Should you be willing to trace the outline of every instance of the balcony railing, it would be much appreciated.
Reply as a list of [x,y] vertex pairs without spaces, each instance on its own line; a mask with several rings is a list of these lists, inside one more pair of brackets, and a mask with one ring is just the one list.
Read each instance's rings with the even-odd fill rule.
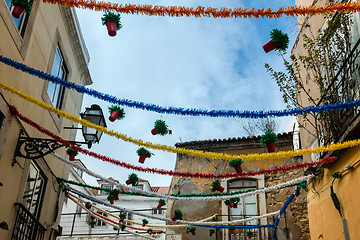
[[16,218],[13,232],[11,240],[43,240],[45,235],[46,229],[21,203],[15,203],[17,210]]

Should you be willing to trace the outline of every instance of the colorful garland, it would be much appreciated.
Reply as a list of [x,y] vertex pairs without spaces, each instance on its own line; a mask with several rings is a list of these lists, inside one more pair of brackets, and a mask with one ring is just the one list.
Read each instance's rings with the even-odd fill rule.
[[[277,167],[270,169],[254,171],[243,172],[240,174],[235,173],[223,174],[211,174],[182,172],[152,168],[145,168],[136,166],[107,157],[87,150],[77,146],[74,146],[77,150],[87,155],[92,156],[99,159],[122,167],[139,171],[144,172],[158,173],[158,174],[174,176],[190,177],[199,178],[229,178],[239,176],[253,176],[282,171],[288,171],[312,166],[335,161],[336,159],[335,157],[331,157],[322,159],[316,162],[310,162],[281,167]],[[41,132],[53,138],[66,146],[70,146],[71,144],[60,137],[54,134],[48,130],[40,126],[31,120],[25,117],[17,111],[16,107],[11,106],[11,111],[20,119],[26,123],[32,126]]]
[[207,7],[207,8],[200,6],[196,8],[180,6],[171,6],[167,7],[163,6],[141,5],[127,4],[121,4],[106,2],[101,2],[81,0],[42,0],[46,3],[63,5],[68,7],[88,9],[98,11],[113,11],[126,14],[138,14],[151,16],[188,17],[192,16],[197,17],[231,18],[248,18],[253,17],[258,18],[262,17],[273,18],[278,18],[284,15],[287,16],[298,16],[310,14],[312,15],[329,14],[339,11],[346,12],[356,12],[360,10],[360,5],[356,2],[337,4],[339,3],[330,3],[322,7],[315,6],[305,7],[300,6],[286,7],[280,7],[278,11],[273,11],[272,8],[255,9],[239,8],[232,9],[224,8],[216,9],[218,8]]
[[80,93],[88,95],[111,103],[125,106],[159,113],[180,115],[197,116],[220,117],[254,118],[280,117],[287,116],[292,116],[311,113],[322,112],[332,110],[338,110],[347,109],[360,106],[360,100],[315,106],[311,106],[304,108],[296,108],[280,110],[260,111],[250,111],[228,110],[201,110],[193,108],[189,109],[178,107],[164,107],[152,104],[125,99],[120,99],[115,96],[103,93],[93,89],[78,85],[35,69],[11,59],[0,55],[0,62],[27,73],[56,84],[60,84],[67,88],[75,90]]

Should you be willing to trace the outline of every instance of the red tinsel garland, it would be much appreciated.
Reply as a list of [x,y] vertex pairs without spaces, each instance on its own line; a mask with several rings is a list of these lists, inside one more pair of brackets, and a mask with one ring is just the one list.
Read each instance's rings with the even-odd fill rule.
[[245,176],[252,176],[266,174],[264,173],[283,172],[298,169],[305,168],[316,165],[320,165],[324,163],[336,161],[336,157],[327,157],[315,162],[300,163],[298,164],[287,166],[277,167],[269,169],[264,169],[256,171],[251,171],[243,172],[239,174],[235,172],[233,173],[218,174],[206,173],[199,173],[181,172],[169,170],[160,169],[152,168],[145,168],[133,165],[110,158],[109,157],[92,152],[77,146],[74,146],[70,143],[46,129],[40,126],[36,123],[31,120],[20,114],[15,106],[11,105],[10,109],[12,113],[28,124],[37,129],[41,132],[51,137],[57,141],[61,143],[67,147],[71,147],[82,153],[119,166],[122,167],[142,172],[155,173],[163,175],[176,176],[196,178],[209,178],[220,179],[236,177]]

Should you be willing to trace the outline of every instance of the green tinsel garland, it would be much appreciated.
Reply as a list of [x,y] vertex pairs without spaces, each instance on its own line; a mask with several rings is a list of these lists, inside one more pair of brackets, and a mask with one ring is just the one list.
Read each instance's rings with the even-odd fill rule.
[[142,156],[140,155],[145,154],[146,156],[146,158],[150,158],[151,156],[151,152],[146,149],[147,148],[142,147],[138,149],[137,152],[138,156]]
[[243,160],[241,159],[235,159],[237,160],[233,160],[229,162],[229,166],[235,168],[237,166],[242,164],[243,162]]
[[117,26],[117,30],[120,30],[122,27],[120,20],[120,14],[116,14],[112,12],[105,12],[102,18],[101,17],[102,22],[102,25],[106,25],[107,20],[108,21],[111,22],[115,22]]
[[134,173],[133,173],[129,175],[128,178],[129,183],[134,186],[137,186],[139,182],[139,180],[138,176]]
[[169,130],[168,131],[168,127],[165,122],[166,121],[160,120],[156,120],[154,124],[154,128],[155,128],[157,133],[161,135],[165,135],[168,134]]
[[277,46],[277,48],[275,49],[279,50],[286,51],[287,48],[289,43],[289,38],[287,34],[283,33],[279,30],[278,29],[274,29],[270,32],[270,36],[272,40]]
[[119,107],[120,106],[112,105],[113,106],[109,107],[108,108],[110,114],[114,111],[118,111],[119,113],[119,118],[118,116],[117,120],[120,120],[124,118],[125,117],[125,113],[124,109]]
[[264,145],[266,145],[270,143],[276,143],[278,140],[278,136],[270,130],[268,131],[266,131],[264,135],[261,136],[260,143]]
[[182,214],[181,210],[175,210],[174,213],[174,217],[175,215],[176,219],[181,220],[183,219],[183,212]]
[[24,8],[26,13],[29,14],[30,14],[32,7],[32,3],[31,1],[23,0],[11,0],[11,4],[14,5],[18,5],[23,7]]

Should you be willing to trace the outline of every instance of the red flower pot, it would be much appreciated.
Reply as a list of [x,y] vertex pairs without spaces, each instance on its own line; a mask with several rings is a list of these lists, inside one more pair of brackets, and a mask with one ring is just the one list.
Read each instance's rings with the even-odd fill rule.
[[233,203],[233,208],[237,208],[238,204],[239,203]]
[[120,217],[120,222],[124,222],[125,217]]
[[157,133],[155,128],[154,127],[151,131],[151,132],[153,135],[157,135],[159,133]]
[[176,221],[177,220],[176,216],[174,216],[170,219],[172,219],[172,221]]
[[209,233],[210,238],[213,234],[214,233],[209,232]]
[[271,40],[269,41],[264,45],[263,46],[264,51],[267,53],[277,48],[277,45]]
[[267,149],[269,153],[275,152],[275,144],[273,143],[268,143],[270,144],[266,144]]
[[18,18],[22,15],[25,10],[25,8],[19,5],[14,5],[14,7],[12,11],[12,16],[16,18]]
[[235,168],[235,169],[238,174],[242,173],[242,166],[241,165],[237,165]]
[[90,203],[86,203],[85,206],[88,210],[89,209],[92,207],[92,204]]
[[74,161],[75,159],[76,154],[74,153],[70,153],[69,155],[69,159],[70,161]]
[[[109,117],[109,119],[112,123],[113,122],[118,118],[120,113],[119,112],[118,110],[113,110],[115,111],[112,111]],[[112,23],[111,21],[110,23]],[[115,33],[116,35],[116,32]]]
[[196,234],[196,233],[197,232],[193,231],[191,232],[194,237]]
[[114,199],[111,199],[109,200],[111,204],[114,204]]
[[121,228],[121,231],[124,231],[125,228]]
[[234,230],[229,230],[230,235],[231,234],[234,234]]
[[144,153],[140,155],[139,158],[139,163],[142,163],[143,164],[146,158],[146,154]]
[[219,187],[218,185],[215,189],[220,192],[223,192],[224,190],[224,188],[223,187],[219,185]]
[[94,221],[96,219],[92,217],[91,216],[90,221]]
[[144,221],[142,224],[142,227],[145,227],[146,223]]
[[246,236],[249,238],[247,239],[251,239],[252,235],[250,234]]
[[114,193],[113,194],[114,200],[119,200],[119,195]]
[[229,207],[232,208],[233,208],[233,203],[229,203]]
[[186,234],[190,233],[189,232],[189,230],[186,230]]
[[158,209],[162,207],[162,204],[160,203],[159,202],[157,207]]
[[126,184],[129,185],[130,185],[130,181],[128,180],[126,180]]
[[94,228],[94,224],[91,224],[91,228]]
[[117,24],[115,22],[111,22],[107,21],[106,24],[109,36],[113,36],[112,37],[116,35],[117,31]]

